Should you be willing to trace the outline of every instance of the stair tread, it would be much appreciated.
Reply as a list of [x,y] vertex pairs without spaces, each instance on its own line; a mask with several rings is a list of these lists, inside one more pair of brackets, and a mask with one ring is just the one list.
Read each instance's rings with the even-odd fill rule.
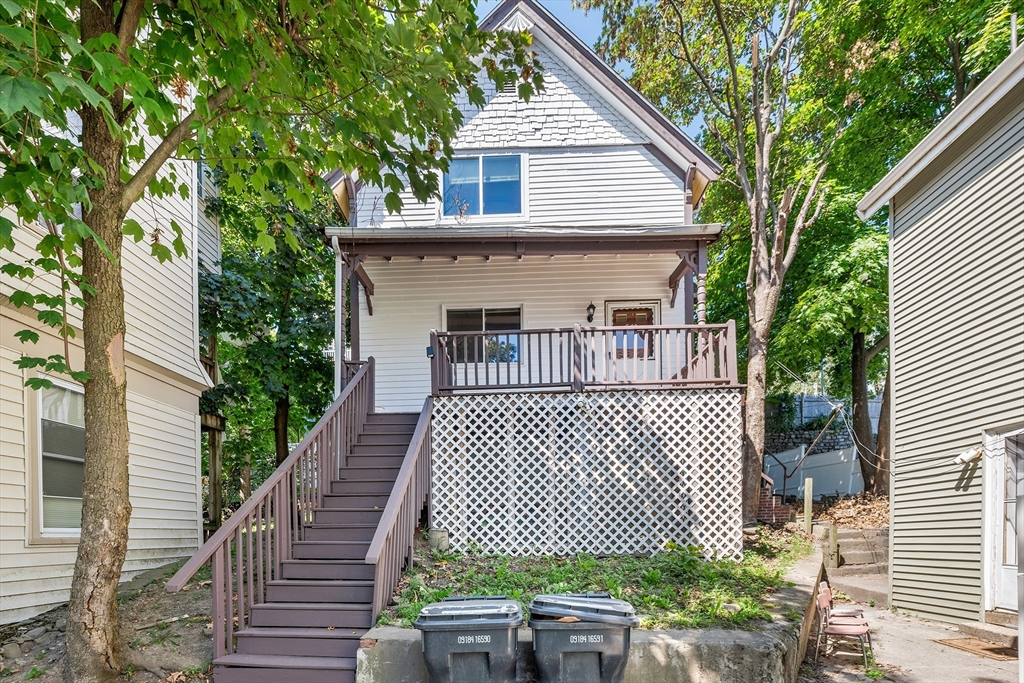
[[[395,479],[383,478],[376,478],[374,479],[346,480],[347,479],[335,479],[330,483],[352,483],[356,481],[360,483],[394,483]],[[381,469],[379,468],[362,468],[365,469]],[[393,469],[401,469],[397,467]]]
[[321,545],[368,545],[372,542],[368,540],[364,541],[358,540],[304,540],[302,541],[294,541],[293,544],[296,545],[308,544]]
[[335,512],[366,512],[381,511],[385,508],[382,506],[369,506],[365,507],[335,508],[326,508],[320,507],[314,508],[314,512],[320,511]]
[[267,602],[252,606],[252,610],[261,609],[279,610],[290,609],[304,609],[314,611],[322,611],[326,609],[344,609],[356,611],[360,611],[364,610],[369,611],[372,607],[370,603],[356,603],[334,602],[327,603],[317,602],[276,602],[274,603]]
[[345,587],[371,587],[375,584],[373,580],[350,579],[331,579],[327,580],[307,579],[277,579],[267,582],[267,585],[274,586],[301,586],[334,587],[338,586]]
[[324,627],[250,627],[233,633],[238,637],[251,637],[304,638],[331,639],[348,639],[353,638],[352,629],[340,628],[329,629]]
[[319,657],[286,655],[269,655],[239,654],[224,655],[212,661],[214,666],[251,667],[291,669],[321,669],[354,670],[356,665],[356,658]]
[[358,528],[376,528],[378,524],[368,523],[363,524],[355,523],[348,524],[338,523],[314,523],[312,524],[305,524],[303,528],[320,528],[335,529]]
[[284,563],[320,564],[325,564],[332,565],[336,564],[347,565],[366,565],[365,560],[347,559],[289,559],[281,561]]

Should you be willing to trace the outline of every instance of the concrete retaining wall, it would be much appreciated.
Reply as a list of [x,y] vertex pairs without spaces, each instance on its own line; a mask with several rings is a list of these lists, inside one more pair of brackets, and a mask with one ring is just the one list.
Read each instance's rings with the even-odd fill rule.
[[[626,683],[795,683],[799,666],[804,658],[815,612],[814,602],[822,571],[821,555],[816,553],[795,565],[785,577],[793,586],[782,589],[771,597],[773,621],[760,631],[713,629],[666,630],[660,631],[636,629],[632,632],[630,654],[625,679]],[[357,683],[426,683],[427,675],[422,659],[421,637],[417,630],[378,626],[367,633],[357,654]],[[519,630],[517,683],[532,683],[535,679],[531,630],[525,627]]]

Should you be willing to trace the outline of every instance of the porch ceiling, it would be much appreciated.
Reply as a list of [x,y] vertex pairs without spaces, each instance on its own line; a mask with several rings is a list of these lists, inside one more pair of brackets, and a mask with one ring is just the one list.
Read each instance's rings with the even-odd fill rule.
[[426,256],[531,256],[696,252],[699,246],[716,240],[721,230],[721,224],[698,224],[700,225],[597,228],[560,227],[529,228],[469,226],[410,229],[395,229],[348,227],[331,227],[326,230],[327,237],[337,237],[341,251],[368,257]]

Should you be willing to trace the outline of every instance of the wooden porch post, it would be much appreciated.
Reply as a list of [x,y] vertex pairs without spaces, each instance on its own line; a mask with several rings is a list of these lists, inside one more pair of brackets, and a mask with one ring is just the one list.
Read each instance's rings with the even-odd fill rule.
[[697,294],[697,324],[706,324],[706,291],[705,287],[706,283],[707,267],[707,243],[701,240],[698,244],[698,252],[696,280]]
[[351,352],[353,362],[357,362],[361,360],[360,350],[359,319],[359,285],[356,273],[356,267],[358,264],[358,258],[350,255],[349,282],[349,316]]

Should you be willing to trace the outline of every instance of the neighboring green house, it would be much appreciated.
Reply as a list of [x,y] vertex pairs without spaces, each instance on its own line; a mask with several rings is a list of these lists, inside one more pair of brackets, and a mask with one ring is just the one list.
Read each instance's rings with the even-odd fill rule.
[[1018,48],[858,204],[859,215],[866,219],[888,203],[890,232],[893,425],[891,504],[890,604],[899,609],[946,621],[1016,622],[1018,606],[1018,542],[1021,451],[1024,444],[1024,138],[1024,50]]

